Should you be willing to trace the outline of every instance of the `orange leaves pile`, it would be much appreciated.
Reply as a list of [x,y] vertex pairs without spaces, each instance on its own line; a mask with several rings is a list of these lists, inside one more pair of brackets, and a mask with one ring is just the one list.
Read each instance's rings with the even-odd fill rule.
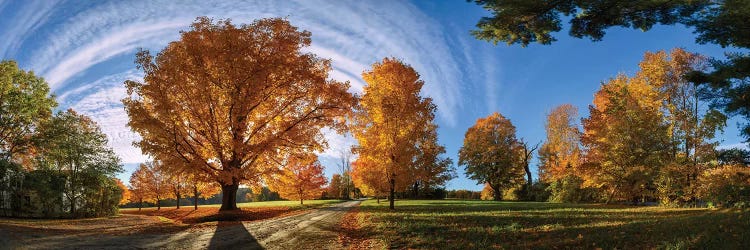
[[177,209],[171,208],[158,210],[152,209],[143,209],[142,211],[134,210],[128,210],[121,212],[125,214],[132,214],[152,216],[160,216],[178,222],[185,224],[193,224],[212,221],[232,220],[237,221],[249,221],[262,220],[281,216],[294,214],[296,211],[288,207],[269,207],[247,208],[242,208],[236,211],[231,211],[219,212],[219,208],[215,207],[199,207],[198,210],[188,209]]

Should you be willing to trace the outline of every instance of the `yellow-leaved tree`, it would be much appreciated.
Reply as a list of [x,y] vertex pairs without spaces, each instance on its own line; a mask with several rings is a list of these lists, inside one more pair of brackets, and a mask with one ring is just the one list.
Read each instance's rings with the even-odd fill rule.
[[[355,128],[352,132],[358,143],[355,152],[359,154],[358,168],[372,168],[364,172],[385,176],[389,193],[390,209],[394,209],[394,198],[396,189],[403,189],[415,182],[411,170],[420,154],[420,141],[437,127],[432,125],[436,108],[431,99],[419,96],[424,83],[419,77],[419,74],[410,66],[397,59],[386,58],[379,62],[373,64],[371,70],[365,72],[361,75],[367,84],[364,88],[364,92],[354,118]],[[369,174],[361,174],[353,173],[354,176],[373,177]],[[378,189],[381,185],[370,183],[370,187]],[[381,178],[369,178],[370,181],[379,181]],[[354,168],[353,171],[366,170]]]
[[380,169],[375,165],[366,165],[375,163],[371,160],[363,160],[361,155],[356,161],[352,163],[352,179],[355,186],[359,188],[362,194],[369,196],[375,196],[378,204],[380,201],[380,197],[388,191],[388,179],[381,169]]
[[608,191],[607,203],[615,198],[619,198],[632,201],[643,197],[649,189],[653,188],[653,179],[665,162],[668,145],[668,130],[661,110],[661,100],[658,89],[639,78],[630,78],[624,75],[619,75],[602,85],[600,90],[595,94],[594,103],[589,109],[590,117],[582,119],[584,130],[582,141],[586,149],[586,162],[582,167],[584,175],[584,186],[592,186]]
[[558,181],[568,175],[577,175],[575,170],[580,166],[581,156],[581,143],[580,141],[581,133],[576,122],[578,118],[578,112],[577,108],[570,104],[564,104],[555,108],[549,113],[545,124],[546,138],[539,151],[539,176],[543,181],[550,182]]
[[188,189],[192,192],[193,200],[194,210],[198,210],[198,198],[209,198],[221,192],[221,187],[215,182],[213,182],[203,174],[199,172],[195,172],[191,175],[187,176]]
[[143,152],[164,161],[166,167],[202,173],[221,186],[223,195],[221,210],[237,210],[236,193],[240,183],[252,186],[262,182],[263,178],[278,171],[284,152],[300,149],[319,152],[327,145],[320,129],[329,127],[341,133],[345,128],[344,117],[356,102],[356,97],[348,92],[349,84],[329,79],[332,63],[304,50],[311,44],[311,32],[299,30],[283,18],[259,19],[250,24],[234,25],[228,20],[214,21],[205,17],[199,17],[190,30],[181,32],[180,39],[171,43],[155,56],[146,51],[138,52],[136,62],[146,75],[142,82],[126,81],[128,96],[123,101],[130,119],[129,126],[143,138],[137,144]]
[[280,173],[272,180],[268,183],[271,190],[278,192],[281,197],[287,199],[298,199],[302,205],[304,199],[312,199],[320,196],[323,190],[323,186],[326,185],[327,181],[324,175],[324,168],[319,162],[315,155],[303,155],[301,156],[291,156],[286,159],[286,163]]
[[663,204],[695,202],[700,173],[708,169],[715,164],[716,156],[716,147],[720,144],[715,139],[717,131],[722,131],[726,124],[727,116],[713,106],[709,106],[701,98],[701,93],[706,91],[705,86],[697,86],[686,79],[688,75],[695,71],[704,71],[707,67],[707,60],[703,56],[677,48],[670,51],[647,52],[639,65],[640,69],[635,77],[658,89],[662,102],[662,112],[668,125],[669,145],[667,164],[662,170],[656,183],[660,200]]
[[119,205],[123,205],[128,203],[131,199],[131,193],[130,191],[123,183],[119,178],[113,178],[113,180],[118,187],[121,191],[121,198],[118,204]]
[[161,205],[161,201],[166,199],[175,198],[171,188],[170,187],[169,176],[163,162],[157,160],[144,163],[139,165],[138,169],[133,174],[130,180],[131,186],[140,192],[143,192],[141,200],[151,201],[155,202],[157,206],[157,210],[160,210]]
[[138,207],[140,212],[144,201],[148,201],[149,199],[148,191],[146,186],[147,179],[146,170],[142,167],[138,167],[131,175],[129,180],[129,184],[130,202],[136,202],[140,205]]

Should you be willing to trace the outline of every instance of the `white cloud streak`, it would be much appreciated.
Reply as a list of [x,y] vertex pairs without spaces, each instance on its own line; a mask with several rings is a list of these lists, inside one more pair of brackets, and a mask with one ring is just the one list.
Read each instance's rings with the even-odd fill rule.
[[134,70],[107,76],[67,92],[59,97],[59,101],[64,104],[63,108],[72,108],[77,111],[90,117],[99,125],[103,133],[107,135],[109,144],[122,160],[125,164],[134,163],[141,163],[147,160],[146,156],[142,155],[140,149],[136,148],[131,144],[135,141],[140,140],[140,137],[129,129],[127,125],[129,119],[124,111],[121,99],[125,97],[125,88],[122,83],[126,80],[137,80],[142,79],[142,74]]
[[[53,1],[28,1],[26,5],[17,10],[13,18],[6,18],[5,25],[0,26],[0,34],[5,34],[2,36],[4,41],[0,43],[0,58],[13,58],[17,53],[20,46],[26,39],[29,35],[35,31],[48,19],[57,3]],[[9,2],[0,1],[0,12],[7,6]]]
[[[53,23],[45,23],[46,14],[36,13],[38,17],[30,18],[25,27],[47,26],[45,34],[36,34],[41,46],[28,49],[25,64],[45,77],[59,96],[63,107],[71,107],[93,117],[110,139],[110,143],[126,163],[136,163],[146,159],[131,143],[139,138],[126,127],[127,117],[119,100],[125,95],[122,83],[125,79],[141,78],[139,73],[133,70],[132,58],[138,47],[158,51],[180,35],[178,31],[184,29],[198,16],[233,19],[233,23],[248,23],[257,18],[281,16],[289,18],[293,25],[312,32],[313,44],[308,50],[324,58],[331,58],[334,69],[330,77],[343,81],[350,81],[352,92],[361,93],[364,83],[359,75],[373,63],[389,56],[397,57],[415,68],[426,82],[422,95],[432,98],[438,107],[439,121],[451,128],[457,123],[457,113],[462,105],[462,71],[458,68],[459,62],[450,50],[448,33],[438,23],[409,3],[397,1],[311,1],[305,0],[285,1],[149,1],[130,1],[96,2],[91,7],[60,18]],[[325,135],[331,147],[320,155],[327,157],[338,157],[341,150],[347,150],[356,142],[349,136],[342,136],[327,130]],[[19,47],[23,39],[16,43],[0,41],[0,48]],[[33,34],[34,28],[26,32],[17,30],[7,31],[23,37]],[[25,12],[13,18],[24,18]]]

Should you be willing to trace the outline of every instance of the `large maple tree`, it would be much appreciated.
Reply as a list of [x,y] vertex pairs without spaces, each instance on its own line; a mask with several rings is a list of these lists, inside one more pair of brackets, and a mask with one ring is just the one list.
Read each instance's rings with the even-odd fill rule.
[[201,16],[191,25],[192,29],[181,33],[180,39],[171,43],[154,57],[149,51],[138,52],[136,62],[146,75],[142,82],[127,81],[128,97],[123,100],[130,119],[129,126],[143,138],[137,144],[145,153],[164,160],[168,167],[202,172],[221,185],[223,196],[221,210],[236,210],[236,193],[240,183],[255,185],[265,176],[278,170],[281,152],[295,149],[321,150],[327,145],[320,129],[327,127],[340,131],[344,129],[344,117],[357,100],[348,90],[350,84],[329,79],[331,62],[303,50],[311,44],[311,32],[299,30],[284,19],[276,18],[256,20],[250,24],[234,25],[228,20],[215,21]]
[[466,133],[463,145],[459,151],[459,165],[465,166],[467,177],[480,183],[486,183],[493,191],[493,196],[494,200],[501,200],[503,190],[523,183],[524,169],[520,160],[522,160],[519,141],[516,137],[516,129],[508,119],[498,113],[494,113],[486,117],[478,119],[475,125],[469,128]]

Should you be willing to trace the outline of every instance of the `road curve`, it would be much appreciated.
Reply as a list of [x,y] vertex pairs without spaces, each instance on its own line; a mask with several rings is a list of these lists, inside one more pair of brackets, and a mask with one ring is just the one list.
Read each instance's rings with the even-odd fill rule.
[[290,250],[307,249],[340,249],[341,247],[337,241],[339,224],[345,213],[354,206],[358,205],[361,201],[348,201],[331,206],[311,210],[301,214],[255,222],[220,222],[214,230],[181,233],[173,236],[162,245],[153,245],[149,244],[142,247],[149,248],[200,249],[286,249]]
[[[362,201],[348,201],[327,207],[312,209],[295,215],[253,222],[227,221],[218,222],[216,226],[203,224],[186,227],[166,225],[170,232],[160,231],[166,226],[157,220],[145,220],[141,215],[124,215],[118,219],[117,223],[100,219],[82,220],[79,224],[93,223],[96,229],[87,230],[73,229],[29,229],[23,225],[24,221],[10,223],[0,223],[0,249],[284,249],[289,250],[312,249],[342,249],[337,240],[340,222],[347,211]],[[156,230],[139,231],[144,228]]]

